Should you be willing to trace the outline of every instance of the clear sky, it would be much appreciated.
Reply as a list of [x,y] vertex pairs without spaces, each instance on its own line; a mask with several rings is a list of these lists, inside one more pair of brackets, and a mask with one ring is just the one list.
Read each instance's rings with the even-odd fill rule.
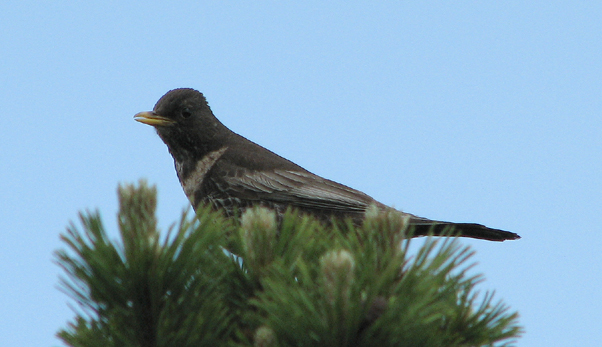
[[465,239],[476,251],[477,270],[487,277],[480,290],[491,290],[521,315],[520,321],[527,331],[518,346],[602,346],[602,3],[598,1],[414,2],[273,1],[261,2],[130,2],[7,1],[0,3],[0,108],[3,120],[0,141],[0,191],[3,202],[0,211],[0,346],[60,346],[53,334],[73,317],[66,296],[56,289],[59,268],[52,262],[52,252],[62,246],[58,236],[81,209],[100,209],[108,229],[116,236],[117,184],[145,178],[158,186],[160,223],[164,229],[177,219],[188,203],[180,187],[167,149],[150,127],[133,121],[134,113],[152,109],[156,101],[171,88],[192,87],[204,92],[216,116],[233,130],[320,175],[364,191],[384,203],[428,218],[479,223],[520,233],[522,240],[500,243]]

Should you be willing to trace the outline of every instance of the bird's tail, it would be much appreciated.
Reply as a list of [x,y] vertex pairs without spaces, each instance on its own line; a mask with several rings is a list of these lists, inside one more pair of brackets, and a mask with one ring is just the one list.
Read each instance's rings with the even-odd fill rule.
[[457,235],[465,237],[495,241],[515,240],[521,238],[518,234],[511,232],[498,229],[489,228],[483,225],[474,223],[458,223],[435,221],[418,217],[410,219],[410,225],[414,226],[414,235],[419,236],[427,235],[444,236],[450,236]]

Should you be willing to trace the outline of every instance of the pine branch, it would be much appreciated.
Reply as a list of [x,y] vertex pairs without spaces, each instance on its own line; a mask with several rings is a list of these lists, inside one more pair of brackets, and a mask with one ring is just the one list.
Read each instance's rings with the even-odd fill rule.
[[121,242],[109,242],[98,213],[88,213],[79,215],[84,231],[80,231],[72,224],[61,238],[70,249],[56,252],[58,264],[65,270],[67,277],[61,279],[61,288],[73,297],[83,311],[67,329],[58,333],[69,346],[181,346],[218,345],[233,334],[235,301],[244,302],[244,291],[232,293],[231,281],[243,275],[236,261],[223,252],[222,246],[233,227],[218,214],[207,211],[192,222],[183,216],[173,235],[169,235],[160,241],[154,214],[156,203],[156,190],[141,182],[139,187],[128,186],[119,188],[120,204],[119,221]]
[[356,227],[350,222],[328,226],[289,210],[279,224],[270,210],[258,208],[244,211],[239,225],[206,208],[199,209],[195,219],[183,214],[178,225],[162,237],[155,220],[156,191],[141,181],[137,187],[128,185],[119,189],[120,209],[118,217],[120,241],[109,241],[98,212],[80,214],[81,231],[72,223],[61,237],[67,249],[56,251],[57,263],[64,269],[66,277],[61,278],[61,287],[77,304],[75,320],[58,334],[69,346],[422,346],[510,346],[521,332],[516,315],[503,302],[494,302],[491,292],[480,296],[475,288],[483,277],[467,275],[473,253],[468,247],[461,246],[456,238],[429,238],[416,253],[409,253],[410,233],[406,221],[398,215],[369,211],[363,227]]

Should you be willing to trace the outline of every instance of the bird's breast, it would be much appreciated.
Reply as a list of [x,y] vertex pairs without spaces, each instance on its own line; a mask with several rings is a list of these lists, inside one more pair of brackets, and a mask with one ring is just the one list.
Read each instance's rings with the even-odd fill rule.
[[202,185],[207,174],[229,147],[224,147],[208,153],[196,162],[192,170],[187,170],[184,163],[176,161],[175,165],[178,177],[185,193],[192,205],[195,206],[195,200],[194,202],[195,193]]

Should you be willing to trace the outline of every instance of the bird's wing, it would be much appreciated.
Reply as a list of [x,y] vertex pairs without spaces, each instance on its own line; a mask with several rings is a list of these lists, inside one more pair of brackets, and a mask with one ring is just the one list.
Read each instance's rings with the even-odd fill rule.
[[[390,208],[378,202],[366,194],[341,184],[323,178],[307,172],[287,170],[261,171],[254,171],[239,169],[229,175],[220,176],[225,180],[229,194],[243,199],[266,201],[304,208],[328,210],[332,212],[340,212],[348,215],[363,214],[368,206],[375,204],[383,210]],[[433,220],[398,211],[400,213],[409,217],[409,222],[415,227],[414,236],[431,234],[436,235],[445,235],[449,227],[453,226],[457,232],[464,236],[495,241],[511,240],[521,238],[517,234],[502,230],[489,228],[483,225],[472,223],[455,223]]]
[[254,199],[315,209],[324,209],[343,212],[354,213],[363,212],[372,203],[378,203],[371,197],[361,192],[333,181],[328,180],[308,172],[285,170],[261,171],[253,171],[240,168],[230,175],[220,176],[226,183],[229,193],[247,199]]

